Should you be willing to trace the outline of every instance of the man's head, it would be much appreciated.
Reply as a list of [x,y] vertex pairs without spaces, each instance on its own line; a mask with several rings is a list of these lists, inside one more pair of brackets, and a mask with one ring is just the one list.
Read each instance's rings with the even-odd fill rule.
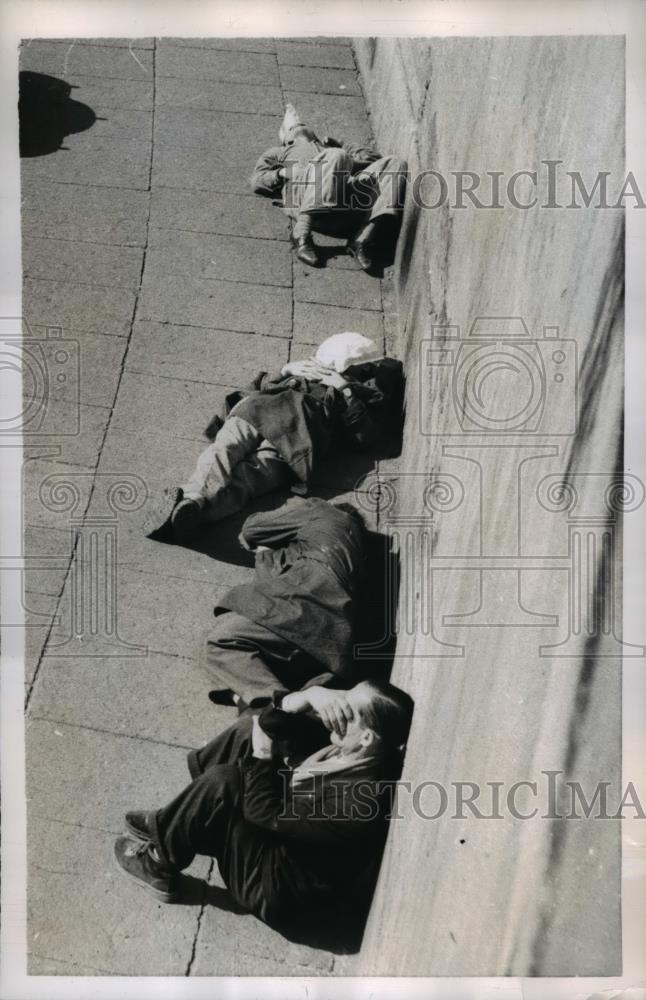
[[412,698],[402,690],[388,683],[378,683],[371,681],[363,681],[347,692],[346,697],[353,711],[353,718],[347,724],[345,735],[341,738],[336,732],[331,734],[331,742],[338,746],[349,756],[385,756],[406,744],[412,719],[414,704]]

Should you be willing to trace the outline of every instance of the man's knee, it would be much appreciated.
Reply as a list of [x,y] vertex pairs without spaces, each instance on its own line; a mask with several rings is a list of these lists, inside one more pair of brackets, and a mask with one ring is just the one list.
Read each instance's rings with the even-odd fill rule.
[[247,619],[237,613],[228,611],[217,616],[214,624],[210,630],[207,639],[207,646],[212,645],[233,645],[237,642],[241,641],[245,641],[249,623]]

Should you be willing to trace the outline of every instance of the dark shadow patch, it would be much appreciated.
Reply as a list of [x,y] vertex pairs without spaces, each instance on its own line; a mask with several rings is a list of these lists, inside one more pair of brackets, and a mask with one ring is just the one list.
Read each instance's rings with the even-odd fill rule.
[[65,148],[62,143],[66,136],[86,130],[93,126],[97,118],[93,110],[88,106],[71,98],[72,86],[65,81],[48,75],[23,70],[19,75],[19,127],[20,157],[25,158],[47,155]]

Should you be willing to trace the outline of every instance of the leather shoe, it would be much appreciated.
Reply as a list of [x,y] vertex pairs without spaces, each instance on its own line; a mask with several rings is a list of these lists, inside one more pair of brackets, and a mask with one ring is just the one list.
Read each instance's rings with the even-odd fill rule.
[[367,272],[371,270],[374,265],[374,262],[370,254],[368,244],[361,241],[353,240],[348,242],[347,247],[348,252],[355,258],[361,268]]
[[153,855],[153,846],[149,841],[134,840],[127,836],[119,836],[115,842],[114,851],[116,861],[122,871],[159,900],[166,903],[176,902],[179,897],[178,869],[170,869]]
[[296,256],[304,263],[312,267],[321,267],[321,262],[316,247],[310,235],[292,239],[296,252]]

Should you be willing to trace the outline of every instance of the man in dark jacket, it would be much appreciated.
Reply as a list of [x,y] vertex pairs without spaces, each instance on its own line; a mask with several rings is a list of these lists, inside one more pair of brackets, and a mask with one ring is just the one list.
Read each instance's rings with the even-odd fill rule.
[[[237,903],[269,924],[279,928],[331,900],[342,908],[341,897],[349,897],[374,870],[383,847],[388,811],[401,763],[401,747],[406,741],[412,715],[412,699],[397,688],[363,682],[345,694],[350,715],[343,738],[334,733],[326,742],[325,729],[314,727],[305,739],[302,725],[293,730],[289,723],[311,708],[306,691],[276,697],[279,708],[269,707],[259,717],[249,714],[203,749],[190,755],[189,766],[193,780],[169,805],[155,812],[126,813],[128,835],[117,838],[114,855],[123,871],[163,902],[181,902],[179,872],[189,866],[197,853],[215,857],[226,886]],[[296,734],[296,749],[290,735]]]
[[147,519],[144,533],[159,540],[185,542],[198,535],[204,524],[216,522],[243,509],[252,498],[290,485],[293,492],[307,494],[316,465],[332,447],[366,450],[387,437],[397,437],[403,417],[403,371],[401,362],[382,356],[375,343],[359,334],[348,332],[331,336],[318,348],[316,357],[285,365],[281,371],[272,375],[261,372],[250,386],[227,395],[224,413],[214,418],[205,432],[213,442],[199,455],[195,469],[184,485],[167,490]]
[[288,104],[279,135],[280,145],[266,150],[258,160],[250,182],[255,193],[272,197],[282,195],[283,210],[294,220],[292,238],[298,258],[310,266],[320,266],[321,261],[311,235],[312,231],[348,238],[348,249],[363,269],[370,272],[373,268],[375,251],[385,240],[396,241],[405,195],[407,164],[398,157],[381,155],[370,147],[339,142],[329,137],[319,138],[313,130],[302,122],[293,106]]
[[275,688],[299,689],[306,684],[347,686],[357,678],[353,655],[353,632],[357,593],[365,566],[365,529],[360,515],[351,505],[333,505],[319,498],[292,498],[277,510],[255,514],[246,519],[239,538],[244,546],[255,551],[255,581],[233,587],[216,608],[216,624],[207,641],[205,668],[220,690],[211,694],[212,700],[228,705],[240,700],[247,705],[270,695]]

